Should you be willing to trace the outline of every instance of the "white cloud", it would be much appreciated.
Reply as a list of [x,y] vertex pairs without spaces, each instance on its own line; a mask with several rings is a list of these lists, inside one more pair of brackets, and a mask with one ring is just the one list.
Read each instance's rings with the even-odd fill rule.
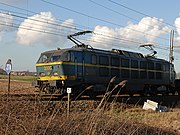
[[13,16],[10,15],[12,14],[0,13],[0,19],[1,17],[0,22],[0,32],[5,31],[12,31],[13,29],[12,25],[13,27]]
[[[117,46],[118,43],[119,45],[125,42],[129,45],[136,45],[138,44],[133,42],[143,42],[141,43],[147,42],[151,42],[155,41],[157,37],[161,36],[161,35],[169,33],[170,29],[169,27],[168,27],[164,24],[162,19],[160,19],[153,17],[154,18],[148,17],[144,17],[146,18],[142,18],[140,22],[138,24],[128,23],[129,24],[125,27],[121,28],[117,28],[113,29],[106,26],[96,26],[94,30],[95,33],[99,33],[93,35],[90,40],[94,41],[95,42],[93,46],[95,46],[99,48],[112,48],[113,45]],[[133,41],[131,42],[126,42],[128,41]]]
[[180,42],[180,18],[176,18],[175,23],[177,33],[176,37],[176,41]]
[[[57,19],[50,13],[52,12],[42,12],[39,14],[37,14],[33,16],[29,17],[22,22],[19,27],[17,34],[17,42],[23,45],[35,45],[40,44],[48,46],[59,46],[63,44],[65,42],[67,33],[69,32],[66,27],[72,27],[73,25],[73,21],[72,19],[66,20],[67,21],[61,23],[57,21]],[[60,36],[63,35],[65,36]]]

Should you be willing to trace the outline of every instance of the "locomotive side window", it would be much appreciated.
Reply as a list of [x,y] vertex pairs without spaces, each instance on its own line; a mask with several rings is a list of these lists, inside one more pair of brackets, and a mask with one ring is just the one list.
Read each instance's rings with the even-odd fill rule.
[[70,55],[70,61],[74,62],[74,52],[71,52]]
[[[154,72],[150,71],[148,71],[148,79],[154,79],[155,75],[154,77]],[[150,70],[154,70],[154,63],[152,62],[148,62],[148,69]]]
[[99,64],[102,65],[109,65],[109,61],[108,56],[100,56],[99,59]]
[[97,64],[97,56],[93,54],[91,56],[91,64]]
[[[145,61],[140,61],[140,69],[142,69],[146,70],[147,68],[147,62]],[[140,78],[143,79],[147,79],[147,71],[140,71]]]
[[156,70],[160,70],[161,72],[162,68],[162,64],[160,63],[156,63]]
[[153,70],[154,70],[154,63],[152,62],[148,62],[148,69]]
[[131,68],[138,68],[138,61],[136,60],[131,60]]
[[163,65],[160,63],[156,63],[155,67],[156,65],[155,69],[156,67],[156,71],[157,70],[155,74],[156,74],[156,78],[157,80],[161,80],[162,78],[162,73],[157,71],[161,71],[163,70]]
[[70,61],[70,52],[64,52],[61,57],[62,60],[65,61]]
[[170,67],[167,63],[165,66],[165,70],[167,71],[171,68]]
[[[131,69],[132,67],[131,73],[131,77],[132,79],[136,79],[139,78],[139,71],[137,71],[138,65],[138,61],[136,60],[131,60]],[[133,70],[134,67],[136,70]]]
[[129,67],[129,59],[126,59],[122,58],[121,61],[121,66],[124,67]]
[[142,69],[146,69],[147,67],[147,63],[145,61],[141,61],[140,64],[140,68]]
[[113,66],[117,66],[118,68],[119,64],[119,58],[117,57],[112,57],[111,60],[111,65]]
[[[121,73],[122,78],[129,78],[130,74],[129,76],[129,69],[123,69],[122,68]],[[121,66],[124,67],[128,68],[129,66],[129,59],[122,58],[121,61]]]

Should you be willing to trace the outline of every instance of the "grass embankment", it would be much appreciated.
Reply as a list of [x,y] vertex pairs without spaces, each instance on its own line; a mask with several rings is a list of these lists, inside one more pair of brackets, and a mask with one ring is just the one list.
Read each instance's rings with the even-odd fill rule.
[[69,117],[67,117],[66,109],[66,105],[67,105],[65,101],[57,102],[42,102],[38,100],[35,102],[30,101],[4,101],[0,102],[0,134],[14,134],[51,135],[75,135],[73,134],[82,135],[112,135],[110,134],[117,135],[157,135],[177,135],[179,134],[178,130],[180,121],[178,121],[179,111],[175,109],[170,112],[164,113],[159,113],[151,111],[144,111],[141,107],[129,106],[124,104],[114,103],[107,103],[105,108],[99,106],[100,103],[95,101],[77,101],[71,103],[71,111]]
[[[11,75],[10,78],[11,76],[11,80],[20,81],[32,82],[32,81],[36,79],[36,77],[32,76],[15,76]],[[7,75],[0,75],[0,79],[7,79],[10,77]]]

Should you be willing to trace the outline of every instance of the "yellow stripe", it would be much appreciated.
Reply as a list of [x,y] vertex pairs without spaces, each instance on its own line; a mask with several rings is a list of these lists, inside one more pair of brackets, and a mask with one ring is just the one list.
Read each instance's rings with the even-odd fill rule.
[[46,80],[66,80],[67,78],[67,76],[43,76],[45,77],[41,77],[37,80],[45,81]]
[[37,68],[38,66],[42,66],[55,65],[62,64],[64,62],[51,62],[49,63],[38,63],[36,64]]
[[75,80],[75,76],[67,76],[63,75],[65,76],[48,76],[40,77],[38,80],[44,81],[49,80]]
[[66,64],[67,65],[71,65],[84,66],[82,65],[90,67],[95,67],[110,68],[114,68],[118,69],[131,70],[145,71],[152,72],[164,72],[166,71],[156,70],[150,70],[146,69],[132,68],[120,67],[112,66],[98,65],[83,63],[85,64],[81,63],[69,62],[51,62],[49,63],[40,63],[36,64],[37,68],[38,66],[42,66],[57,65],[61,65]]

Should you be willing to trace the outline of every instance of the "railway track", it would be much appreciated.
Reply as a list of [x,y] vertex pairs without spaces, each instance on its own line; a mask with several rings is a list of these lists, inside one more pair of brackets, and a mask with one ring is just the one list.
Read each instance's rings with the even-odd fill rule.
[[[118,96],[113,96],[108,99],[108,102],[117,102],[129,104],[138,105],[143,105],[146,100],[148,99],[159,103],[159,104],[171,107],[175,107],[178,104],[180,104],[180,96],[178,95],[170,95],[164,96],[160,95],[154,96],[141,96],[137,95],[132,97],[125,95],[122,95]],[[8,101],[6,100],[15,101],[50,101],[67,101],[67,96],[61,97],[60,98],[58,94],[51,95],[43,94],[9,94],[11,95],[4,94],[0,94],[0,101]],[[82,97],[77,100],[93,100],[86,96],[82,96]],[[94,99],[96,101],[101,101],[103,97],[104,96],[99,96]],[[73,102],[73,99],[72,100]]]

